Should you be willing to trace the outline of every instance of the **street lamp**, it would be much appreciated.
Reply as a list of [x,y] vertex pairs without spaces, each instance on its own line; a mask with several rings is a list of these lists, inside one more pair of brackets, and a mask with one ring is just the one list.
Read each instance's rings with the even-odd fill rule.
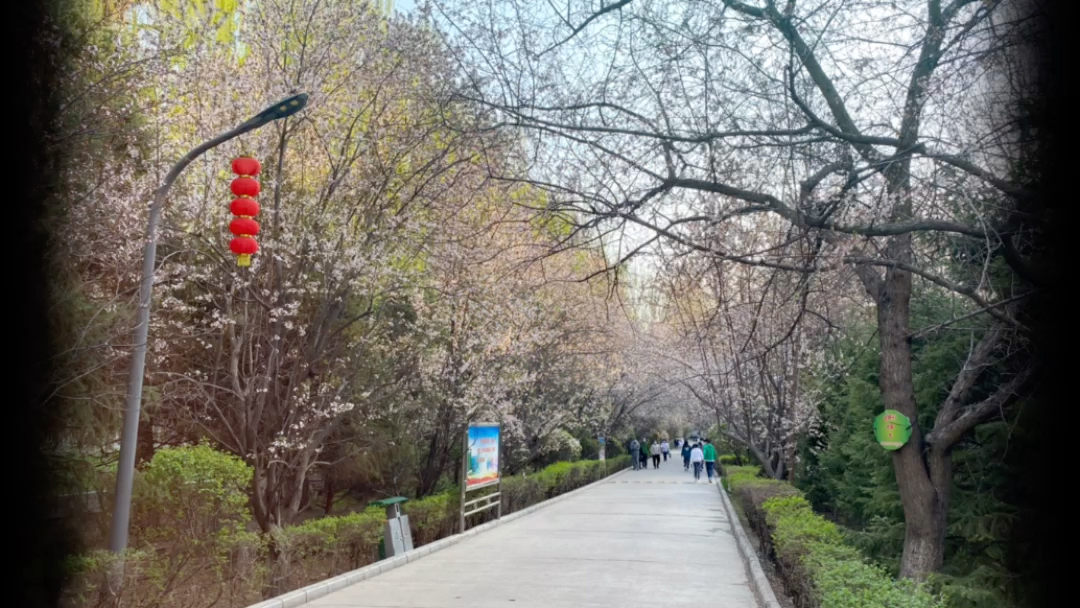
[[120,553],[127,547],[138,427],[140,412],[156,254],[156,232],[167,193],[181,172],[193,161],[212,148],[276,120],[290,116],[304,108],[308,101],[308,94],[301,93],[279,101],[238,126],[203,143],[189,151],[172,167],[155,193],[149,208],[134,344],[124,416],[109,543],[110,552]]

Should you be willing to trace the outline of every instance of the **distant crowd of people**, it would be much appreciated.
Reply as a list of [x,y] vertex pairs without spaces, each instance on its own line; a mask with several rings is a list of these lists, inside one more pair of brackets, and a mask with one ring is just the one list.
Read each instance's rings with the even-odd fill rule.
[[[695,483],[701,483],[702,471],[706,473],[708,483],[712,483],[717,474],[716,462],[717,458],[716,449],[707,437],[699,440],[687,441],[676,439],[676,447],[680,450],[683,460],[684,470],[689,472],[692,467]],[[662,461],[666,462],[670,456],[670,446],[667,440],[660,441],[655,439],[650,444],[647,439],[640,441],[636,438],[632,438],[627,445],[634,470],[643,470],[648,468],[648,463],[651,458],[653,468],[658,469]]]

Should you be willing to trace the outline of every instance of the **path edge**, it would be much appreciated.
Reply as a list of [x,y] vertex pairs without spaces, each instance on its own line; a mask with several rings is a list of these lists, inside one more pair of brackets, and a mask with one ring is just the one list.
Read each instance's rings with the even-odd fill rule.
[[762,608],[781,608],[774,591],[746,534],[723,483],[718,483],[717,486],[734,533],[738,549],[748,567],[752,587]]
[[[425,556],[466,540],[478,534],[522,517],[613,479],[629,470],[627,467],[601,479],[571,491],[543,501],[531,506],[470,529],[465,532],[452,535],[425,545],[396,557],[382,560],[366,566],[249,606],[247,608],[296,608],[334,592],[364,581],[417,560]],[[766,608],[779,608],[771,606]]]

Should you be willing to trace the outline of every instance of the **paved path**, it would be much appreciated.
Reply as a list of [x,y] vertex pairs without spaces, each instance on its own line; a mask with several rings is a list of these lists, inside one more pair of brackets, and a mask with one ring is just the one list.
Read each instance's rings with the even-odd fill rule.
[[386,573],[315,600],[305,606],[324,608],[601,608],[681,608],[758,608],[717,487],[693,483],[692,473],[683,472],[681,461],[669,460],[657,470],[628,471],[590,489]]

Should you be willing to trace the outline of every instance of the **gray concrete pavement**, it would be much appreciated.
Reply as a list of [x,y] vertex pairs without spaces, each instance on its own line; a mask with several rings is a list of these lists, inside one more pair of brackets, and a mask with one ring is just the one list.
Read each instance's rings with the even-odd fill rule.
[[567,499],[378,576],[317,599],[305,606],[324,608],[568,608],[635,607],[758,608],[717,487],[705,483],[693,484],[692,473],[683,472],[681,460],[670,460],[657,470],[629,471]]

